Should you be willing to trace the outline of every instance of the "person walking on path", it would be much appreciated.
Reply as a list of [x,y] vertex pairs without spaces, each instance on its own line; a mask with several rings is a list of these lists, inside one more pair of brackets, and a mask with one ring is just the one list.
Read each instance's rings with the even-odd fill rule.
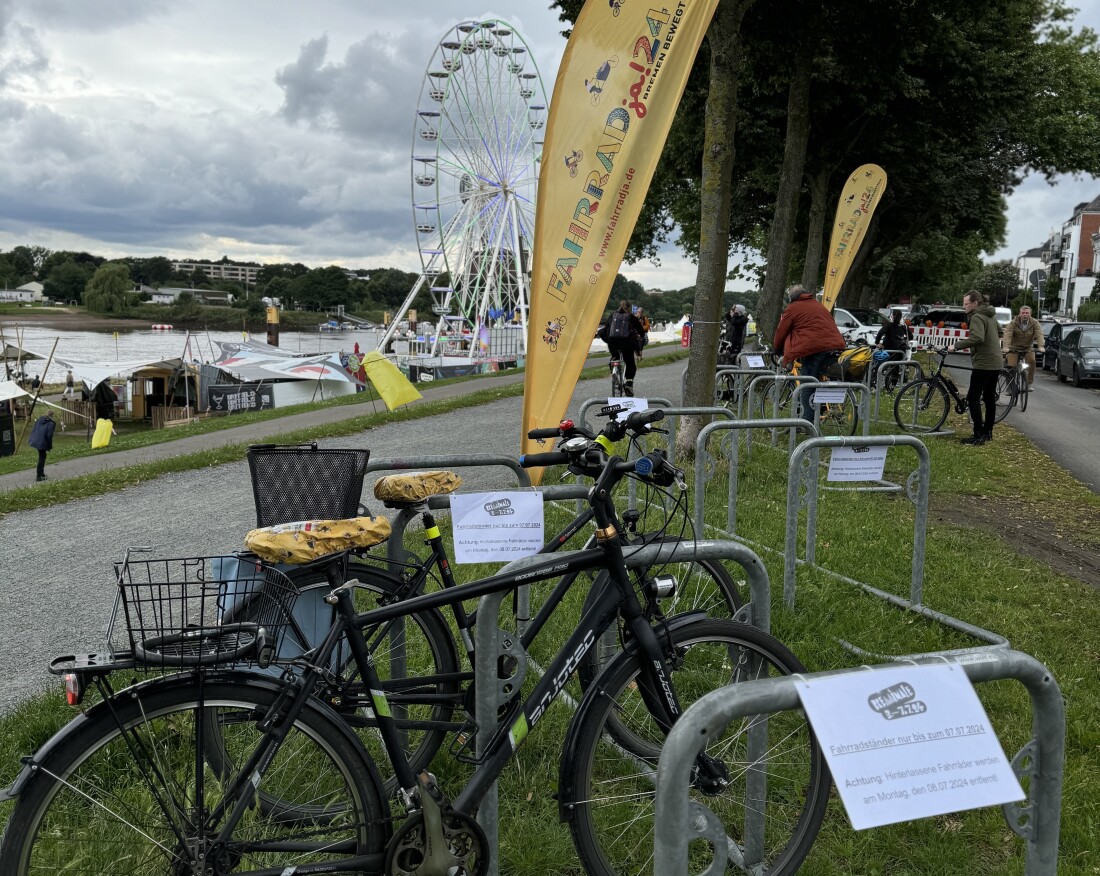
[[37,419],[32,429],[28,442],[30,446],[38,451],[38,459],[36,471],[36,482],[41,482],[47,479],[44,470],[47,455],[53,445],[53,437],[56,426],[51,409]]
[[1009,367],[1016,368],[1020,354],[1024,355],[1028,366],[1027,379],[1029,387],[1033,385],[1036,365],[1036,356],[1032,346],[1037,346],[1038,351],[1045,354],[1045,339],[1038,321],[1033,319],[1031,308],[1025,304],[1020,309],[1016,318],[1009,322],[1005,329],[1002,346]]
[[[833,315],[815,297],[801,286],[796,284],[787,289],[789,303],[783,312],[775,334],[773,348],[776,354],[782,354],[784,363],[789,364],[796,360],[801,360],[800,375],[818,378],[837,362],[839,354],[845,347],[845,342],[836,325]],[[803,416],[810,410],[809,395],[813,390],[812,385],[799,390],[800,410]]]
[[65,389],[63,394],[63,398],[68,399],[75,399],[75,381],[73,373],[71,369],[66,371],[65,385]]
[[995,310],[980,292],[971,289],[964,298],[963,305],[969,319],[969,337],[956,343],[948,348],[950,353],[962,349],[970,349],[972,354],[972,370],[967,399],[974,428],[974,435],[960,442],[966,445],[979,446],[991,441],[996,409],[996,387],[998,378],[1003,366],[1000,338],[1000,328],[995,318]]

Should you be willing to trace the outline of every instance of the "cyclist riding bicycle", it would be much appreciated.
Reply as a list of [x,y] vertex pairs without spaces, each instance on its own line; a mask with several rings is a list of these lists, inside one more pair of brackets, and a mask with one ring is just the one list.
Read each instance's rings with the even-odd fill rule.
[[[774,339],[774,349],[777,354],[782,354],[785,365],[801,359],[801,374],[807,377],[819,378],[837,362],[840,353],[846,346],[832,315],[815,297],[801,286],[796,284],[786,289],[789,303],[782,315]],[[809,409],[808,394],[813,387],[807,387],[799,392],[800,412]]]
[[1036,356],[1032,346],[1037,345],[1039,352],[1045,353],[1045,339],[1038,321],[1032,318],[1031,308],[1025,305],[1021,307],[1016,318],[1009,322],[1004,331],[1002,346],[1009,368],[1016,368],[1020,355],[1024,355],[1028,366],[1027,373],[1028,386],[1033,386],[1036,362]]
[[625,396],[634,396],[633,385],[637,367],[635,360],[635,354],[641,351],[644,328],[638,317],[633,314],[629,302],[625,299],[620,302],[618,309],[606,317],[597,331],[597,337],[606,342],[613,360],[621,359],[625,368],[624,392]]

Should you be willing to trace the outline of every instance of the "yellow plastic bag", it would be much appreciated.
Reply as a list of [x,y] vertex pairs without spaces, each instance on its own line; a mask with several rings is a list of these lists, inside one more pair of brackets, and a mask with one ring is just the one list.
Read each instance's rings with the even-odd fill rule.
[[392,531],[389,522],[385,517],[359,517],[346,520],[320,520],[286,523],[252,530],[246,535],[245,546],[263,559],[271,562],[297,564],[302,563],[350,548],[366,548],[385,541]]
[[98,449],[108,446],[112,434],[113,424],[111,420],[101,418],[97,420],[96,425],[91,444],[92,449]]

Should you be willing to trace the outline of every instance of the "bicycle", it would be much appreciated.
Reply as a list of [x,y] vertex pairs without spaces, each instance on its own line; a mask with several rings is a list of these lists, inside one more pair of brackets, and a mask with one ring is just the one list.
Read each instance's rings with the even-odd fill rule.
[[[441,611],[424,612],[373,630],[367,645],[381,671],[391,670],[384,683],[398,709],[398,727],[407,737],[407,755],[416,766],[427,766],[442,745],[446,732],[463,728],[451,716],[465,701],[464,689],[473,679],[472,671],[462,671],[458,645],[473,666],[475,612],[466,612],[460,602],[452,604],[452,612],[458,643]],[[444,590],[458,587],[439,525],[426,504],[430,496],[451,493],[461,482],[449,472],[388,475],[377,482],[374,495],[387,506],[420,514],[428,553],[422,560],[410,555],[396,575],[367,561],[371,558],[350,557],[338,567],[330,563],[309,563],[286,572],[303,597],[316,601],[319,594],[352,578],[359,580],[359,609],[395,603],[423,593],[432,578]],[[672,574],[676,583],[669,605],[670,611],[703,610],[712,616],[733,618],[743,605],[737,583],[721,563],[700,559],[689,563],[664,564],[658,569],[642,569],[635,573],[639,589],[653,586],[658,573]],[[530,430],[532,440],[559,439],[565,443],[598,441],[605,449],[626,438],[641,452],[640,441],[665,414],[661,410],[630,412],[623,421],[610,419],[597,436],[565,420],[558,427]],[[318,693],[360,730],[360,738],[372,753],[380,751],[376,723],[352,677],[331,681]],[[296,608],[294,613],[306,615],[302,623],[290,623],[280,643],[280,651],[295,656],[314,649],[327,629],[327,619]],[[660,531],[639,532],[640,512],[626,511],[618,528],[632,545],[679,541],[681,537]],[[540,553],[557,552],[594,519],[594,512],[587,505],[563,529],[547,541]],[[608,647],[590,650],[578,668],[582,690],[596,677],[608,657]],[[557,605],[579,575],[566,574],[548,597],[542,611]],[[540,611],[519,640],[527,648],[547,618]],[[608,584],[607,572],[601,571],[591,580],[588,601]],[[270,505],[266,487],[256,486],[257,506]],[[440,679],[430,690],[416,679],[430,677]],[[610,405],[600,413],[612,418],[623,409]],[[233,618],[249,620],[247,605]],[[275,461],[291,462],[300,458],[293,453]],[[296,480],[284,465],[281,469],[286,478]],[[277,448],[263,448],[265,454],[279,454]],[[345,654],[336,670],[348,662]],[[393,776],[386,776],[387,786],[392,786]],[[396,651],[396,664],[388,658]],[[591,548],[595,535],[584,545]]]
[[[229,661],[279,662],[271,644],[284,626],[294,591],[270,568],[252,595],[273,605],[265,625],[220,624],[221,586],[207,580],[177,582],[120,574],[131,653],[72,670],[104,697],[28,759],[8,794],[17,802],[0,846],[0,876],[76,869],[82,872],[307,874],[327,872],[482,873],[491,850],[472,814],[601,633],[619,623],[625,646],[585,694],[568,730],[561,761],[557,799],[583,865],[593,874],[650,872],[654,770],[663,738],[688,703],[722,684],[804,670],[782,643],[748,626],[695,614],[664,616],[656,593],[636,593],[628,574],[609,494],[626,475],[669,486],[683,477],[656,451],[634,462],[606,456],[594,441],[529,460],[531,465],[571,464],[602,469],[589,497],[600,535],[596,547],[443,591],[357,614],[354,602],[355,581],[344,582],[325,597],[335,616],[323,643],[275,679],[225,668]],[[427,770],[416,772],[404,756],[389,697],[365,643],[364,632],[394,619],[561,575],[605,567],[611,579],[525,698],[514,697],[464,788],[450,801]],[[697,761],[695,793],[726,829],[717,852],[771,873],[794,873],[807,854],[823,818],[831,782],[820,748],[803,714],[757,716],[715,735]],[[338,646],[349,650],[377,717],[386,757],[399,781],[393,818],[375,765],[337,714],[311,695],[324,681]],[[115,690],[110,676],[138,668],[185,668],[186,672]],[[740,816],[767,817],[759,856],[740,847]],[[766,798],[748,803],[744,783],[762,770],[767,773]],[[631,734],[624,749],[609,721],[612,713]],[[747,759],[744,747],[752,734],[766,755]],[[282,805],[256,805],[263,791]]]
[[[845,388],[843,401],[812,402],[813,395],[819,389],[828,389],[829,375],[822,375],[819,382],[808,389],[795,381],[773,382],[762,392],[760,404],[760,415],[765,418],[775,415],[782,415],[791,405],[793,395],[797,392],[807,393],[811,399],[810,403],[818,407],[817,424],[822,435],[837,436],[854,435],[858,427],[859,413],[859,401],[853,390]],[[800,375],[801,360],[794,360],[785,370],[791,375]],[[813,420],[812,415],[805,418]]]
[[617,355],[613,354],[609,364],[611,379],[611,398],[627,397],[625,381],[625,366],[623,360]]
[[[1006,356],[1004,369],[998,378],[997,391],[997,402],[998,414],[995,422],[1000,422],[1012,407],[1019,406],[1021,412],[1026,411],[1031,388],[1027,373],[1030,366],[1025,358],[1026,352],[1010,351]],[[1016,359],[1015,364],[1008,364],[1008,355],[1013,355]]]
[[949,397],[954,400],[956,413],[965,414],[968,409],[968,403],[949,373],[943,370],[948,353],[947,349],[931,349],[931,353],[939,359],[935,370],[926,376],[909,381],[898,390],[894,403],[894,419],[903,431],[918,433],[937,432],[946,420],[950,407]]

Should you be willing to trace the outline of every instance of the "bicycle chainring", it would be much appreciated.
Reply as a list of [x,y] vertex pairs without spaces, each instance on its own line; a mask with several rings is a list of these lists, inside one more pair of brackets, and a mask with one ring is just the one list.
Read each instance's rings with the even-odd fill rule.
[[435,859],[446,858],[446,869],[440,870],[431,867],[432,850],[428,848],[423,812],[416,812],[400,825],[388,845],[385,872],[386,876],[432,876],[440,871],[457,876],[482,876],[488,871],[489,853],[487,837],[474,818],[463,813],[452,810],[441,814],[445,849],[436,851]]

